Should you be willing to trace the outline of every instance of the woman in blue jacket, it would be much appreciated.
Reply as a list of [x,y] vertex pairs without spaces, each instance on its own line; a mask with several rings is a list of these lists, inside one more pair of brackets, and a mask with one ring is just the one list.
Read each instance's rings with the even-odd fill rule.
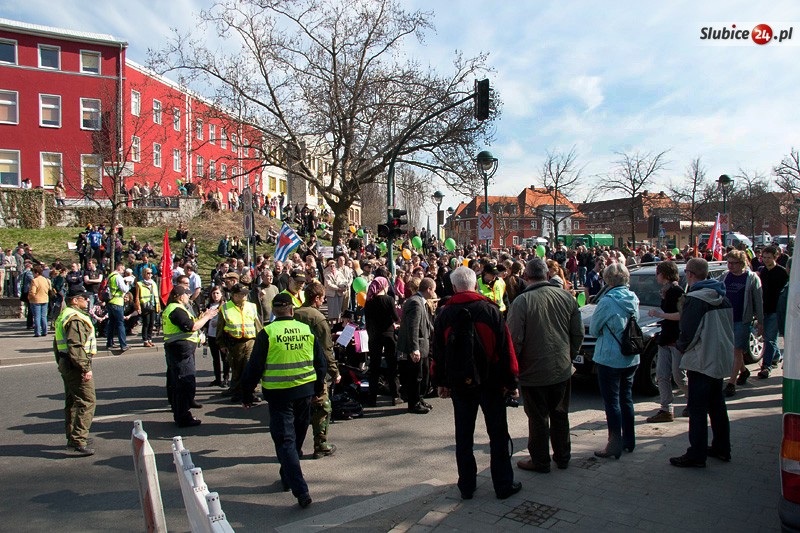
[[635,446],[634,421],[634,406],[632,396],[632,387],[635,373],[640,362],[640,355],[628,356],[622,354],[620,342],[629,317],[633,315],[639,318],[639,302],[637,296],[628,289],[630,274],[626,267],[619,263],[613,263],[603,270],[603,280],[609,289],[598,302],[593,315],[590,327],[590,334],[597,338],[593,359],[596,366],[601,394],[604,400],[608,431],[608,443],[605,449],[595,452],[596,456],[603,458],[612,457],[618,459],[624,449],[630,453]]

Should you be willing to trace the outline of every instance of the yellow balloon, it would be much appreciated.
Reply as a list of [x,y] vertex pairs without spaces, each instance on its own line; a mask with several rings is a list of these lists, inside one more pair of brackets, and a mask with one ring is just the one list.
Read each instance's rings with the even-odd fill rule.
[[469,265],[469,261],[468,259],[465,259],[462,261],[462,265],[466,267]]
[[366,301],[366,293],[365,291],[361,291],[356,294],[356,301],[358,305],[362,307],[365,305]]
[[410,250],[406,248],[402,250],[402,255],[405,260],[410,260],[412,255]]
[[352,226],[352,224],[349,228],[350,233],[355,233],[356,231],[356,230],[355,226]]

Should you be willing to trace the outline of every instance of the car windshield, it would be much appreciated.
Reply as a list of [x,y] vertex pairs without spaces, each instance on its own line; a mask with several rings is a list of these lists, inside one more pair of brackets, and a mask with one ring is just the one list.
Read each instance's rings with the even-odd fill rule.
[[661,302],[661,296],[660,292],[661,288],[657,281],[654,273],[651,275],[632,275],[630,281],[630,289],[636,294],[640,301],[640,305],[658,307]]

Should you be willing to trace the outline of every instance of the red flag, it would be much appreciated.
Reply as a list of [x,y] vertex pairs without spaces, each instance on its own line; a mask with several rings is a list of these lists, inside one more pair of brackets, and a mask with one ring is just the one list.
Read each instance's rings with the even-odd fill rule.
[[165,231],[163,242],[162,256],[160,265],[161,277],[161,281],[160,294],[163,306],[166,306],[173,287],[173,270],[172,259],[169,242],[168,231],[168,227]]
[[711,232],[708,245],[711,252],[713,260],[720,261],[723,259],[723,254],[724,250],[722,242],[719,214],[717,214],[716,220]]

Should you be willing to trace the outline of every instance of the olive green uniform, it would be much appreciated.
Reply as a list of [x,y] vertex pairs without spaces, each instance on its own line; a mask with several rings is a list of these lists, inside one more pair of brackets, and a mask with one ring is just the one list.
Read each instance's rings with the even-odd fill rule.
[[[231,369],[231,379],[230,392],[233,400],[242,401],[241,377],[248,362],[253,346],[256,334],[264,328],[255,310],[253,318],[253,324],[248,327],[246,333],[237,338],[230,335],[226,330],[226,323],[225,314],[221,308],[217,323],[217,341],[220,347],[227,349],[227,360]],[[245,302],[246,305],[255,306],[250,302]],[[234,305],[231,299],[227,304]]]
[[[86,446],[89,433],[95,411],[96,401],[94,378],[84,381],[83,376],[92,370],[92,351],[96,352],[95,332],[88,315],[72,307],[66,307],[56,320],[56,337],[54,341],[54,351],[65,389],[65,432],[68,446],[77,447]],[[63,328],[63,338],[60,350],[59,346],[59,328]]]
[[[338,366],[334,354],[332,337],[329,324],[325,317],[318,309],[308,306],[304,306],[294,310],[294,319],[307,325],[322,347],[327,363],[327,373],[331,382],[335,382],[339,374]],[[312,397],[311,416],[311,422],[314,439],[314,446],[315,452],[321,452],[327,450],[327,435],[332,412],[332,408],[328,393],[328,379],[325,384],[322,395]]]

